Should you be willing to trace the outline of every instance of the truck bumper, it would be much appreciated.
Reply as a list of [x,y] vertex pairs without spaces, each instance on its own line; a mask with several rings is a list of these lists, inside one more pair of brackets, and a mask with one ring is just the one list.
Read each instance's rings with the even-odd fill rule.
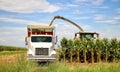
[[42,56],[40,55],[34,56],[30,54],[27,56],[28,61],[29,60],[33,60],[40,61],[55,61],[56,59],[55,55],[49,56]]

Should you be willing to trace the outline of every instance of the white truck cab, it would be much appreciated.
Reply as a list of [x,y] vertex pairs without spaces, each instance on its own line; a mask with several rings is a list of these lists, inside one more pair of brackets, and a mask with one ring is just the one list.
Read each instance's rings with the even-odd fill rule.
[[57,41],[55,34],[54,28],[55,28],[54,26],[50,26],[36,25],[28,25],[27,28],[28,34],[26,38],[26,42],[28,49],[27,56],[28,54],[27,58],[30,60],[46,61],[53,61],[57,58],[55,56],[56,54],[55,49],[55,45]]

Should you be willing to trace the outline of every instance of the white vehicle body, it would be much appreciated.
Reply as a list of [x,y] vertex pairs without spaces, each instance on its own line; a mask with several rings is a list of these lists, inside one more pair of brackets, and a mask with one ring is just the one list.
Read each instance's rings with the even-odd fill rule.
[[56,54],[55,50],[54,46],[55,48],[56,39],[55,35],[54,28],[53,26],[48,26],[34,25],[28,25],[27,30],[28,28],[28,36],[26,37],[26,41],[28,49],[27,55],[29,56],[27,58],[31,60],[46,61],[53,61],[57,58],[55,56]]

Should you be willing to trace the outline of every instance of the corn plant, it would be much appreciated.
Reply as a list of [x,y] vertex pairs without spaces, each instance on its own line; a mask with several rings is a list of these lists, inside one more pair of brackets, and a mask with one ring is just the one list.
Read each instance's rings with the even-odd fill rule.
[[104,46],[103,48],[103,43],[101,39],[97,39],[95,43],[95,49],[97,53],[97,62],[101,62],[101,55],[103,51]]
[[105,62],[108,62],[108,60],[110,52],[109,53],[110,48],[110,44],[107,38],[103,38],[102,42],[103,40],[103,56],[105,56]]
[[117,39],[116,38],[112,38],[110,41],[110,50],[111,54],[110,52],[111,60],[113,60],[115,62],[116,57],[117,53],[116,54],[117,48]]
[[68,49],[68,45],[66,44],[68,44],[68,40],[65,38],[64,37],[61,41],[61,48],[62,46],[61,52],[63,56],[63,60],[65,63],[66,59],[66,50]]
[[108,62],[114,62],[120,60],[120,40],[115,39],[117,38],[107,39],[109,38],[98,39],[94,40],[96,39],[90,39],[88,40],[83,38],[81,39],[78,38],[73,40],[71,39],[63,38],[61,41],[61,43],[60,48],[61,46],[60,53],[58,54],[62,54],[63,57],[60,58],[64,60],[65,63],[66,59],[72,63],[73,61],[75,62],[77,61],[78,63],[83,62],[85,63],[90,62],[94,63],[95,62],[99,62],[103,61]]
[[94,52],[95,44],[93,39],[91,39],[87,41],[87,48],[89,52],[90,50],[91,58],[91,62],[94,63]]
[[77,55],[77,62],[80,63],[81,62],[80,59],[81,61],[80,56],[80,51],[82,50],[81,45],[81,39],[77,38],[74,40],[74,43],[75,47],[74,45]]
[[117,47],[116,54],[118,55],[116,55],[118,62],[120,59],[120,39],[117,43]]
[[82,40],[82,45],[81,46],[83,51],[84,61],[86,63],[87,63],[86,56],[87,50],[86,46],[87,48],[87,41],[84,37]]
[[70,50],[70,63],[72,63],[73,59],[73,57],[72,57],[75,50],[74,45],[74,41],[70,39],[68,42],[68,47]]

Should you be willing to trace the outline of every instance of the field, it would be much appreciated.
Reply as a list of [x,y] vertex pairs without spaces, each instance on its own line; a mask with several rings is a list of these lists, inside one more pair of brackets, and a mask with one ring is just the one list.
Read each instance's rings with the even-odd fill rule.
[[[26,50],[23,50],[22,49],[23,52],[18,52],[21,51],[21,50],[18,50],[19,51],[14,51],[16,52],[11,54],[9,53],[11,52],[7,51],[6,54],[1,54],[0,57],[0,72],[119,72],[120,70],[120,62],[104,63],[106,62],[96,63],[79,63],[73,62],[72,64],[68,62],[57,61],[50,63],[38,63],[35,61],[28,61],[26,58]],[[8,55],[7,53],[8,52]]]
[[77,63],[72,64],[72,65],[68,63],[58,62],[51,63],[47,63],[43,65],[44,64],[38,64],[37,62],[31,61],[26,61],[26,54],[14,54],[16,55],[11,55],[2,57],[2,58],[0,56],[0,59],[3,59],[0,61],[0,72],[119,72],[120,70],[120,63],[103,63],[87,64],[83,64],[85,63],[79,64],[75,64]]
[[2,46],[1,44],[0,49],[0,55],[9,55],[7,54],[11,55],[10,54],[23,53],[28,50],[25,48],[12,46]]

